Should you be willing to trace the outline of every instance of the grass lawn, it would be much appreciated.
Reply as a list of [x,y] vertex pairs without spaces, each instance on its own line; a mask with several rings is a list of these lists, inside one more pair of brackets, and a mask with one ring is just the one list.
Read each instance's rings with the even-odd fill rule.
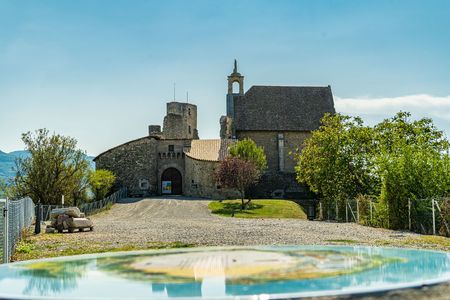
[[346,239],[336,239],[324,240],[327,244],[348,245],[365,245],[372,246],[389,247],[412,248],[424,249],[445,251],[450,252],[450,238],[440,236],[422,235],[424,236],[411,237],[406,239],[400,240],[384,240],[366,241]]
[[405,240],[393,241],[375,241],[375,244],[379,246],[401,247],[414,248],[427,249],[434,250],[438,250],[450,252],[450,238],[441,236],[421,235],[421,236],[409,238]]
[[241,200],[235,200],[213,201],[209,203],[208,207],[212,213],[227,217],[231,217],[234,211],[234,217],[243,218],[290,218],[305,219],[307,218],[306,214],[301,206],[292,201],[288,200],[256,199],[258,200],[252,200],[245,210],[241,211]]
[[142,244],[115,244],[101,241],[93,242],[88,242],[74,238],[74,234],[60,233],[34,235],[31,229],[25,233],[21,241],[17,244],[15,252],[12,257],[11,261],[19,261],[52,257],[76,255],[96,253],[127,251],[152,249],[177,248],[194,247],[194,244],[188,244],[180,242],[150,242]]

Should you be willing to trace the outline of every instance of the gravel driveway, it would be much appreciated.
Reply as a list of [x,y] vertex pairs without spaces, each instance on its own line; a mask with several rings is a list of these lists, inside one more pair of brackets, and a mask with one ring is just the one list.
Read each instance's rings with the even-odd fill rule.
[[[201,246],[234,245],[309,244],[333,244],[340,240],[350,243],[369,245],[378,245],[382,242],[400,244],[407,239],[416,238],[420,235],[357,225],[353,223],[333,223],[292,219],[245,219],[221,217],[210,213],[207,207],[209,201],[196,199],[182,198],[165,198],[160,197],[149,199],[127,199],[115,205],[108,211],[92,216],[96,230],[77,235],[77,239],[83,239],[87,242],[107,242],[117,245],[135,244],[144,245],[150,242],[178,242],[191,243]],[[450,283],[437,286],[403,290],[380,294],[352,297],[342,297],[337,299],[418,299],[439,300],[450,299]]]
[[401,233],[389,230],[361,226],[353,223],[332,223],[293,219],[247,219],[223,217],[211,214],[206,206],[210,201],[176,198],[154,198],[142,200],[127,199],[113,206],[111,210],[92,217],[95,225],[95,232],[82,234],[78,237],[96,241],[109,241],[116,244],[144,244],[150,242],[178,242],[191,243],[201,246],[233,245],[286,244],[324,244],[345,240],[356,243],[372,244],[378,241],[397,241],[418,235],[410,233]]

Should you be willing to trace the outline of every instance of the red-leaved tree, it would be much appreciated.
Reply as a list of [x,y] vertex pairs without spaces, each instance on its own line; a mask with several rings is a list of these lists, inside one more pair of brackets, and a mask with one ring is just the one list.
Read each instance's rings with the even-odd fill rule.
[[261,172],[253,162],[236,157],[229,156],[225,160],[221,162],[215,173],[215,178],[218,183],[223,186],[229,188],[236,189],[240,193],[241,197],[241,209],[244,209],[246,205],[250,202],[250,199],[247,203],[243,202],[246,197],[246,191],[253,185],[257,183],[261,175]]

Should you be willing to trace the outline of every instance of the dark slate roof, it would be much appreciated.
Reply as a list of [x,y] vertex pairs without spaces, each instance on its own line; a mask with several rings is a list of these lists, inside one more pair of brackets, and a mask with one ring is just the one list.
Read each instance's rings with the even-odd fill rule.
[[308,131],[317,129],[320,124],[320,120],[326,112],[335,113],[333,97],[330,86],[324,87],[301,87],[279,86],[253,86],[242,96],[235,98],[235,126],[236,130],[260,130],[283,131]]

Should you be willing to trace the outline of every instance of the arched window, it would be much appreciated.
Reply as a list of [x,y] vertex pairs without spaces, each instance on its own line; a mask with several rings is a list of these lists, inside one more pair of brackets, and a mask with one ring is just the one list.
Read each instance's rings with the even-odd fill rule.
[[232,83],[232,93],[234,94],[238,94],[240,91],[240,85],[238,81],[236,81]]

